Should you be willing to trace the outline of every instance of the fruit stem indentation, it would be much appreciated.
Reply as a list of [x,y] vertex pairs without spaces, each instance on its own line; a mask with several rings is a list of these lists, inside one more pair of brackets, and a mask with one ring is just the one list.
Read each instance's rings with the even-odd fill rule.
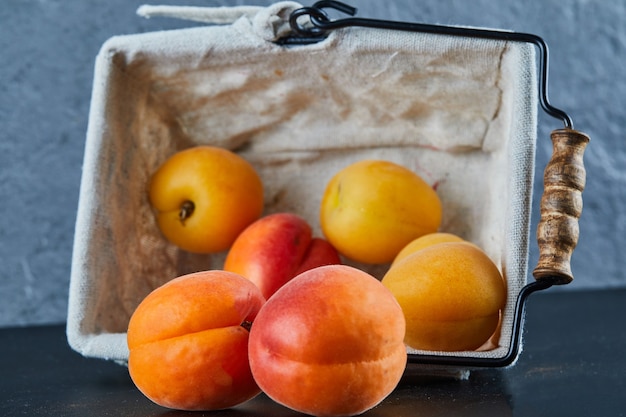
[[186,220],[187,219],[193,214],[195,207],[194,203],[191,201],[187,200],[182,203],[182,204],[180,208],[179,215],[179,219],[184,226]]

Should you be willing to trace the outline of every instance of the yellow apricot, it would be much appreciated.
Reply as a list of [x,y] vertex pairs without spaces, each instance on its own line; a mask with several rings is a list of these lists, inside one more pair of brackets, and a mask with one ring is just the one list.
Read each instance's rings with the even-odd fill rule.
[[391,262],[399,251],[412,240],[420,236],[437,231],[442,218],[442,206],[439,198],[434,189],[417,174],[405,167],[389,161],[379,160],[364,160],[349,165],[341,170],[328,182],[320,205],[320,224],[323,232],[329,242],[343,255],[355,261],[371,264],[381,264]]

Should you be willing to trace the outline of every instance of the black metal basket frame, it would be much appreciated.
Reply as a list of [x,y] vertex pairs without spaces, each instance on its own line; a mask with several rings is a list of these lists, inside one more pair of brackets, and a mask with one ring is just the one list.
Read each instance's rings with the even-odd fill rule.
[[[538,97],[542,108],[549,115],[562,121],[565,129],[573,129],[572,119],[566,112],[553,106],[550,102],[548,95],[549,50],[547,45],[541,37],[533,34],[507,31],[407,22],[350,17],[332,20],[324,9],[332,9],[351,16],[355,16],[357,9],[342,2],[331,0],[317,1],[313,6],[296,9],[290,16],[291,35],[278,41],[281,45],[292,45],[316,43],[323,39],[333,30],[350,27],[358,27],[428,33],[534,44],[538,48],[539,69]],[[528,297],[533,293],[563,282],[559,277],[550,278],[546,276],[525,285],[518,294],[516,301],[511,339],[508,352],[502,357],[482,357],[471,356],[412,353],[408,353],[408,363],[412,364],[433,365],[460,368],[489,368],[509,366],[516,360],[520,352],[525,308]]]

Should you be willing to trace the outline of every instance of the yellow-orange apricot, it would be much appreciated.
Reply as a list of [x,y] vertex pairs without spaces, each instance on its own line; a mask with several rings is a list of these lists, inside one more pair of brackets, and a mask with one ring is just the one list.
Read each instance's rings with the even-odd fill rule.
[[407,325],[405,341],[408,346],[416,349],[438,351],[452,351],[475,350],[488,340],[497,328],[501,310],[506,302],[506,292],[505,283],[498,268],[478,246],[467,242],[449,242],[429,246],[406,257],[391,267],[381,281],[394,295],[402,307]]
[[265,301],[257,287],[250,281],[236,274],[223,271],[205,271],[176,278],[151,292],[139,305],[130,319],[127,335],[129,351],[129,374],[140,391],[155,403],[168,408],[186,410],[210,410],[228,408],[256,396],[260,391],[253,378],[249,366],[247,350],[249,331],[247,330]]
[[250,224],[259,218],[262,214],[264,202],[262,182],[254,167],[238,154],[226,149],[210,146],[196,146],[176,153],[166,160],[151,177],[149,189],[149,201],[157,212],[157,221],[159,229],[170,242],[187,251],[198,253],[213,253],[228,249],[240,233]]
[[406,348],[403,342],[405,326],[402,310],[393,296],[378,280],[363,271],[344,265],[331,265],[314,268],[298,275],[278,290],[261,309],[251,329],[249,348],[250,364],[255,380],[266,394],[277,402],[297,411],[317,416],[347,416],[359,414],[377,405],[396,387],[404,371],[407,359]]

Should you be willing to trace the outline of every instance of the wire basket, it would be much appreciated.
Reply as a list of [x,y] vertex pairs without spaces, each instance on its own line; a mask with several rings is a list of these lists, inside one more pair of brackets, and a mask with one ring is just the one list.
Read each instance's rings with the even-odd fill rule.
[[[266,186],[266,212],[293,211],[308,219],[319,233],[316,212],[324,185],[335,171],[353,161],[370,157],[395,161],[411,168],[436,185],[445,209],[442,228],[479,244],[504,273],[508,292],[500,332],[492,349],[467,352],[425,352],[408,349],[409,363],[426,368],[463,369],[510,366],[520,353],[525,301],[532,292],[571,282],[570,259],[577,242],[585,175],[582,156],[589,137],[573,129],[571,117],[548,102],[548,48],[539,36],[512,32],[355,18],[330,19],[328,9],[351,15],[357,10],[337,1],[321,1],[308,8],[293,2],[281,2],[267,7],[199,8],[172,6],[143,6],[138,12],[146,16],[166,15],[221,24],[217,25],[115,37],[105,42],[97,58],[74,245],[67,330],[70,346],[83,355],[123,362],[127,361],[126,326],[135,307],[151,290],[175,277],[195,270],[221,268],[225,254],[197,256],[175,248],[159,234],[146,194],[149,177],[170,154],[193,145],[210,144],[237,151],[254,165]],[[538,101],[545,112],[562,121],[565,127],[552,131],[553,155],[545,170],[540,222],[537,233],[540,256],[532,282],[527,282],[529,237]],[[386,266],[354,265],[380,277]]]

